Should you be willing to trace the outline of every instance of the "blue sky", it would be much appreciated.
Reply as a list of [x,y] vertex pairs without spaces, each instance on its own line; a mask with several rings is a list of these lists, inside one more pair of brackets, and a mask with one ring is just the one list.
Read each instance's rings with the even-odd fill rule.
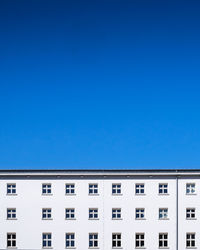
[[59,169],[88,168],[93,169],[106,168],[121,168],[125,169],[146,168],[200,168],[200,27],[200,1],[150,1],[140,0],[124,1],[114,0],[88,1],[32,0],[7,1],[1,0],[0,6],[0,169],[41,169],[54,168]]

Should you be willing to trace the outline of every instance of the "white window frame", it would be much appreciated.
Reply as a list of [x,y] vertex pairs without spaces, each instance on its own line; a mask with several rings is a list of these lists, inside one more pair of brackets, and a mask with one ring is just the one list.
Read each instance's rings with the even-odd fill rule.
[[65,194],[68,195],[75,195],[75,183],[66,183],[65,186]]
[[196,193],[196,183],[186,183],[186,195],[195,195]]
[[136,183],[135,186],[135,195],[145,195],[145,184],[143,183]]
[[17,234],[13,232],[9,232],[8,234],[7,232],[7,248],[17,248],[16,235]]
[[42,195],[52,195],[52,184],[50,183],[43,183],[42,186]]
[[122,194],[121,189],[122,186],[121,183],[113,183],[112,186],[112,195],[121,195]]
[[71,231],[69,234],[69,232],[65,234],[65,246],[67,249],[74,248],[76,247],[75,242],[75,233],[71,233]]
[[89,183],[88,187],[89,195],[98,195],[99,194],[98,191],[98,183]]
[[16,183],[7,183],[7,195],[17,195],[17,188]]
[[98,239],[98,233],[89,233],[89,249],[92,248],[93,249],[94,248],[98,248],[99,244]]
[[[75,208],[65,208],[65,219],[68,220],[75,220]],[[70,217],[67,217],[67,213],[69,216]]]
[[168,214],[168,208],[159,208],[159,220],[165,220],[169,219]]
[[120,233],[112,233],[112,247],[113,249],[122,248],[122,234]]
[[17,219],[16,212],[16,208],[7,208],[7,220],[16,220]]
[[169,194],[168,191],[168,183],[159,183],[158,186],[158,191],[159,195],[168,195]]
[[99,218],[98,215],[98,208],[89,208],[89,220],[97,220]]
[[135,211],[135,219],[138,220],[144,220],[145,218],[145,208],[136,208]]
[[[194,233],[186,233],[186,248],[196,248],[196,234]],[[194,239],[193,237],[194,235]]]
[[[49,249],[47,248],[52,248],[52,233],[42,233],[42,248]],[[44,236],[46,237],[48,238],[44,238]],[[49,247],[49,243],[50,241],[50,245]],[[50,239],[49,237],[50,235]]]
[[[161,248],[168,248],[168,237],[168,233],[159,233],[159,244],[158,247]],[[162,246],[160,246],[160,243],[162,243]],[[161,235],[162,237],[161,239],[160,237]],[[167,237],[165,237],[166,235]],[[165,244],[166,242],[167,244]]]
[[118,220],[122,219],[122,217],[121,208],[112,208],[112,220]]
[[[42,211],[42,219],[45,220],[51,220],[52,218],[52,209],[50,208],[43,208]],[[48,216],[49,214],[50,216],[51,217]]]
[[141,248],[145,248],[145,233],[135,233],[135,248],[140,249]]

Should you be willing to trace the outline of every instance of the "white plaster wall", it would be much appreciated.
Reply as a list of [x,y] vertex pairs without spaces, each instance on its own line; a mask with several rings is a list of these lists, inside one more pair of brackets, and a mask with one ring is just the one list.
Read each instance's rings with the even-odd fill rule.
[[[180,179],[179,182],[179,214],[178,212],[179,216],[178,215],[179,221],[179,249],[185,249],[186,247],[186,233],[195,232],[196,234],[196,249],[200,249],[200,233],[199,229],[200,211],[200,180],[196,178],[194,179]],[[186,208],[194,208],[192,207],[196,208],[196,220],[186,220]],[[196,183],[196,194],[192,195],[186,195],[186,184],[188,183]]]
[[[33,249],[37,250],[42,248],[42,232],[48,232],[52,233],[52,245],[54,249],[59,250],[65,249],[65,232],[74,232],[76,237],[76,250],[82,250],[88,249],[88,234],[94,232],[99,233],[99,249],[106,250],[112,249],[112,233],[117,232],[122,233],[122,246],[124,250],[130,250],[135,249],[135,233],[145,233],[145,249],[152,250],[158,249],[158,236],[159,232],[167,232],[169,236],[169,249],[176,250],[176,180],[172,178],[164,179],[159,177],[156,179],[135,179],[129,178],[123,179],[76,179],[32,179],[0,180],[0,249],[6,249],[7,241],[7,232],[16,232],[17,236],[17,249]],[[197,250],[200,243],[200,239],[198,221],[200,218],[199,210],[200,204],[199,194],[200,180],[189,180],[189,182],[195,182],[198,189],[197,194],[192,196],[186,196],[185,187],[187,180],[179,180],[179,250],[185,249],[185,238],[186,232],[196,232],[196,240]],[[197,215],[197,220],[188,222],[185,218],[185,211],[186,207],[196,207]],[[99,195],[93,196],[88,195],[88,183],[98,183],[99,187]],[[158,212],[160,207],[167,207],[169,211],[169,220],[158,220]],[[99,208],[99,220],[88,220],[88,208]],[[65,183],[75,183],[76,195],[69,196],[65,195]],[[65,220],[65,208],[75,208],[76,220]],[[17,187],[17,196],[7,195],[7,183],[16,183]],[[42,194],[42,183],[52,183],[52,195],[46,196]],[[112,183],[122,183],[122,195],[112,195]],[[145,183],[145,195],[135,195],[135,183]],[[158,183],[168,183],[168,195],[158,195]],[[17,220],[7,220],[7,208],[17,208]],[[122,220],[112,220],[112,208],[122,208]],[[145,208],[145,220],[135,220],[135,208]],[[52,220],[42,220],[42,208],[52,208]]]

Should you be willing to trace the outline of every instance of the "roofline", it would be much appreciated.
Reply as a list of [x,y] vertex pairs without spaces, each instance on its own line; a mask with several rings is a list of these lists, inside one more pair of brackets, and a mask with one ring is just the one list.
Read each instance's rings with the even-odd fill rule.
[[133,172],[187,172],[196,171],[200,172],[200,168],[188,168],[166,169],[144,169],[146,168],[140,169],[130,169],[126,168],[116,169],[15,169],[9,168],[11,169],[0,169],[0,172],[122,172],[126,171]]
[[169,172],[179,173],[184,172],[200,172],[200,167],[199,169],[195,169],[189,168],[188,169],[184,168],[185,169],[0,169],[0,173],[4,172],[8,172],[8,173],[12,172],[21,173],[26,173],[35,172],[33,173],[39,172],[37,173],[46,172],[53,172],[51,173],[57,172],[64,173],[68,173],[75,172],[73,173],[82,172],[103,172],[101,173],[108,172],[116,172],[114,173],[120,172],[118,173],[125,172],[130,172],[134,173],[141,172],[151,172],[149,173],[156,172],[164,172],[162,173]]
[[64,178],[68,177],[72,177],[76,178],[83,177],[87,178],[88,177],[125,177],[148,176],[150,177],[155,176],[170,176],[174,177],[181,176],[193,176],[200,177],[200,169],[112,169],[114,170],[108,169],[67,169],[63,170],[59,169],[58,170],[54,169],[38,169],[40,170],[34,169],[4,169],[6,170],[1,169],[0,172],[0,178],[7,177],[43,177],[50,177],[57,178],[64,177]]

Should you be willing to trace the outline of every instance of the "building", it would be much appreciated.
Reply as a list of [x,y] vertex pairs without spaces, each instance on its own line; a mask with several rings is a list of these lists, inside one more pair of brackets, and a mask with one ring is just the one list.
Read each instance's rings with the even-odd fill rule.
[[144,249],[151,250],[162,249],[183,250],[189,248],[200,249],[200,170],[4,170],[0,170],[0,249],[16,248],[20,250],[36,250],[44,248],[52,248],[58,250],[62,250],[70,248],[80,250],[93,249],[97,248],[101,250],[118,249],[130,250],[135,249]]

